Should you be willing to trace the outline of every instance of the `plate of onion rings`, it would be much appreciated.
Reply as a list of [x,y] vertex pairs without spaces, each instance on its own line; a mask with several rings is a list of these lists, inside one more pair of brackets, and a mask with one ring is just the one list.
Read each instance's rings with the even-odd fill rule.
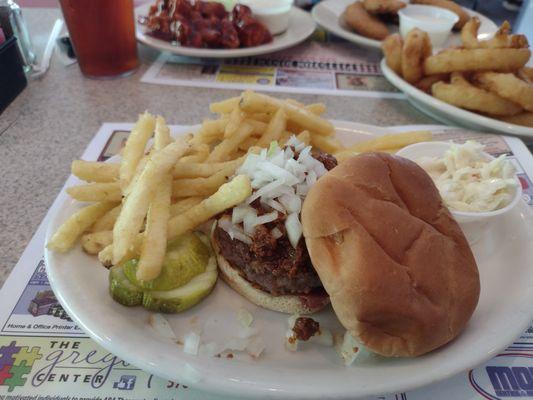
[[[349,26],[345,20],[344,13],[349,6],[354,4],[354,0],[326,0],[317,4],[312,11],[312,15],[317,24],[328,31],[342,38],[359,45],[375,48],[380,48],[382,41],[356,32]],[[480,38],[485,38],[491,36],[497,29],[497,25],[489,19],[476,11],[464,9],[471,17],[477,17],[481,23],[478,34]],[[385,19],[385,25],[390,34],[398,32],[398,26],[395,20],[398,17],[394,15]],[[460,33],[454,30],[445,46],[456,45],[460,43]],[[364,17],[359,23],[365,24]],[[364,9],[362,17],[366,16]],[[409,4],[409,0],[404,2]]]
[[518,34],[511,34],[509,23],[504,22],[492,38],[480,40],[477,32],[480,22],[477,18],[472,18],[461,30],[462,47],[447,48],[437,52],[432,52],[430,39],[426,32],[416,29],[411,30],[403,40],[398,33],[388,36],[383,43],[384,58],[381,63],[382,71],[389,82],[405,93],[408,99],[416,108],[441,122],[481,130],[487,130],[525,137],[533,137],[533,68],[527,66],[531,56],[526,36]]

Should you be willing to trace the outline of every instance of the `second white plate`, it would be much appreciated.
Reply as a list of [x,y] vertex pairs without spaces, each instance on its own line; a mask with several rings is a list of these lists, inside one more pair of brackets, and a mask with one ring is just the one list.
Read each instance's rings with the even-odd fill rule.
[[[369,38],[358,34],[349,28],[343,21],[341,16],[347,6],[353,3],[356,0],[326,0],[319,3],[313,8],[312,13],[313,18],[320,26],[336,35],[354,43],[365,46],[379,49],[381,46],[381,41]],[[479,31],[479,38],[485,38],[490,37],[497,30],[497,26],[490,19],[475,11],[466,9],[472,16],[476,16],[480,19],[481,23]],[[449,46],[459,44],[460,38],[460,34],[454,31],[445,46]],[[392,34],[398,31],[398,27],[394,25],[388,24]]]

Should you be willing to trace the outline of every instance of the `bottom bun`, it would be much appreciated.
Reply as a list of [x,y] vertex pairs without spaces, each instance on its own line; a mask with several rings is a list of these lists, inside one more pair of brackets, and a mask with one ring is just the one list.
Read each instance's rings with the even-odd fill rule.
[[219,270],[224,281],[232,288],[241,295],[253,303],[261,307],[274,311],[291,314],[311,314],[320,310],[329,304],[329,298],[325,294],[323,301],[318,302],[314,301],[312,307],[307,304],[305,295],[286,295],[274,296],[266,292],[256,288],[248,281],[242,277],[239,273],[220,253],[218,244],[212,235],[212,245],[216,254]]

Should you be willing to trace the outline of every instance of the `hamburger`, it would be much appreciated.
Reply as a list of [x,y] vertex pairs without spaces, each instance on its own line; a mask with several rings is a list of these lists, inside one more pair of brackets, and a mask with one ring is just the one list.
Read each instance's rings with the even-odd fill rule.
[[292,136],[283,149],[275,142],[259,154],[249,154],[237,173],[250,175],[253,192],[246,202],[226,212],[219,217],[212,233],[212,241],[222,278],[235,290],[252,302],[267,309],[293,314],[309,314],[321,309],[329,303],[329,299],[311,262],[302,233],[300,214],[303,201],[310,187],[322,176],[337,165],[336,159],[331,155],[313,150]]
[[382,153],[366,153],[348,160],[322,177],[309,191],[302,209],[303,232],[312,263],[330,298],[332,306],[339,320],[351,335],[372,351],[385,356],[413,357],[429,352],[451,341],[462,331],[476,307],[480,291],[479,276],[475,260],[461,229],[444,204],[432,180],[423,169],[410,160]]
[[259,155],[250,155],[238,172],[250,175],[254,192],[247,201],[222,215],[211,236],[223,279],[234,289],[253,303],[272,310],[296,314],[309,314],[322,308],[330,302],[339,320],[349,334],[368,349],[384,356],[413,357],[429,352],[451,341],[462,331],[477,305],[480,289],[479,277],[475,259],[459,226],[445,206],[432,180],[423,169],[409,160],[383,153],[366,153],[347,160],[337,167],[334,157],[323,153],[313,153],[311,149],[291,138],[285,150],[277,146]]

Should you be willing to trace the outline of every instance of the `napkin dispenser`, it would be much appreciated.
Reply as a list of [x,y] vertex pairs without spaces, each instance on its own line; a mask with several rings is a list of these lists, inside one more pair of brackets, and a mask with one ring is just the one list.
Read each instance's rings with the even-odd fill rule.
[[13,36],[0,45],[0,113],[8,106],[27,85],[27,81],[26,76],[23,70],[23,62],[16,42],[17,38]]

